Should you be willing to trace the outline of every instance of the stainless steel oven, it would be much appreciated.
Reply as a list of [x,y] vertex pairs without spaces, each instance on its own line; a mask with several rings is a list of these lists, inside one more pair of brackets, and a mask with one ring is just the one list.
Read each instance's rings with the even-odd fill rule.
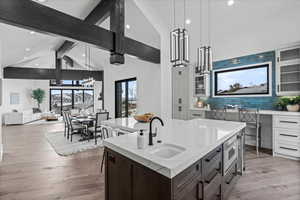
[[224,173],[225,175],[228,169],[234,161],[236,161],[238,157],[238,145],[237,134],[226,141],[223,146],[224,155],[223,156],[224,169]]

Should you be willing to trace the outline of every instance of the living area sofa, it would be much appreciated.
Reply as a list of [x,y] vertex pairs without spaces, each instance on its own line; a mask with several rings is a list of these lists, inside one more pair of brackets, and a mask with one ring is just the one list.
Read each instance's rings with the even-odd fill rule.
[[24,124],[41,119],[42,115],[41,113],[33,113],[33,112],[32,108],[31,110],[25,110],[21,112],[13,112],[5,113],[3,117],[4,119],[4,125],[15,125]]

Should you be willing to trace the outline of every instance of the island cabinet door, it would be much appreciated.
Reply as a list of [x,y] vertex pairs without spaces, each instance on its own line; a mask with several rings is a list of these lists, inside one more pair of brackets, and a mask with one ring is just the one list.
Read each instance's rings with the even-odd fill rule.
[[105,171],[106,175],[105,179],[106,183],[106,191],[105,196],[106,194],[106,200],[131,200],[132,198],[132,192],[131,187],[132,179],[131,174],[132,176],[132,165],[130,161],[122,156],[114,152],[109,151],[105,150],[106,155],[105,164],[106,162]]
[[133,179],[132,184],[132,194],[133,192],[132,199],[135,200],[171,200],[171,180],[168,178],[156,172],[141,165],[137,163],[136,162],[133,166],[133,171],[132,175]]

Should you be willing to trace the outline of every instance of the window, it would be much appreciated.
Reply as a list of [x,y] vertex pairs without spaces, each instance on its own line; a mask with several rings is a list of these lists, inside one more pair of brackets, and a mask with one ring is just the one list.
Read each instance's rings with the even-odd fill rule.
[[116,118],[121,117],[128,117],[133,116],[136,114],[137,110],[137,83],[136,78],[132,78],[134,79],[129,79],[117,81],[115,83],[115,116]]
[[228,70],[216,70],[214,73],[214,78],[215,82],[214,87],[214,92],[215,96],[219,96],[250,95],[271,95],[271,86],[270,77],[271,79],[270,70],[271,65],[267,63],[268,64],[259,64],[252,66],[246,66],[237,68],[233,68]]
[[53,111],[58,114],[61,114],[61,111],[65,110],[64,111],[72,109],[85,109],[91,112],[95,111],[94,110],[94,90],[92,89],[50,89],[50,110]]

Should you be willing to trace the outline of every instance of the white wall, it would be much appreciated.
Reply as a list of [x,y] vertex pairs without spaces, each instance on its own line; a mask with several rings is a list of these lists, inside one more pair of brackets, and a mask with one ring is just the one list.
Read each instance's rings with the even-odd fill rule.
[[104,65],[104,108],[110,112],[110,116],[113,117],[115,116],[115,81],[120,80],[137,77],[137,94],[138,98],[137,103],[137,112],[143,114],[141,113],[151,112],[160,115],[160,65],[154,64],[147,62],[142,61],[132,57],[126,56],[125,64],[119,66],[108,64]]
[[[32,80],[12,79],[4,79],[3,82],[3,112],[11,112],[13,108],[21,112],[24,110],[27,110],[38,107],[36,101],[31,98],[31,94],[32,90],[39,88],[45,90],[45,98],[42,104],[41,105],[41,110],[44,112],[49,110],[49,81],[45,80]],[[11,105],[10,102],[10,94],[12,93],[19,93],[20,95],[20,103],[17,105]]]

